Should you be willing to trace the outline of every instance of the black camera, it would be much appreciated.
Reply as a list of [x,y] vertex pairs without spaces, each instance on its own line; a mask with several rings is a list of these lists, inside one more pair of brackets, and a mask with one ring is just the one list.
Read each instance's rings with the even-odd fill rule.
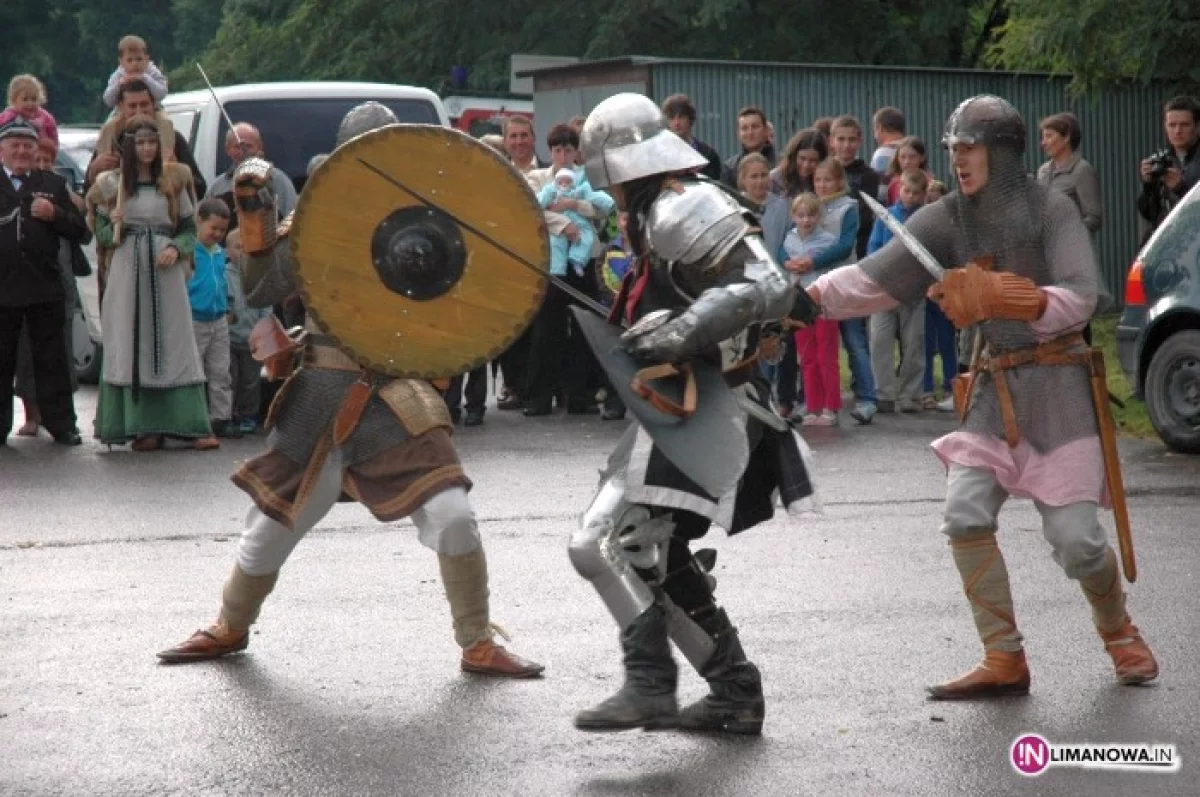
[[1168,169],[1175,166],[1175,158],[1173,153],[1168,149],[1163,149],[1154,153],[1147,159],[1151,166],[1151,179],[1158,180],[1162,179],[1165,175]]

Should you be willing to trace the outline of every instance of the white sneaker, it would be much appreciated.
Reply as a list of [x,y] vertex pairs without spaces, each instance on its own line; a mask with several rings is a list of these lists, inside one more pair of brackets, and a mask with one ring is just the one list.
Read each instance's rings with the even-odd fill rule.
[[948,396],[937,403],[936,408],[939,412],[954,412],[955,409],[953,396]]

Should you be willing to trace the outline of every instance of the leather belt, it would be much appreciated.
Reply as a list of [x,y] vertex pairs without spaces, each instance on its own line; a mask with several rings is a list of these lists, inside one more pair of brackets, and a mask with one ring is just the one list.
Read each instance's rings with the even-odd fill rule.
[[1081,364],[1087,361],[1086,352],[1068,353],[1069,349],[1086,344],[1082,336],[1078,332],[1043,343],[1038,346],[997,355],[992,355],[986,352],[981,356],[978,368],[994,373],[1028,365],[1068,365]]
[[317,345],[311,343],[305,349],[303,360],[303,365],[309,368],[342,371],[353,372],[357,373],[366,370],[350,357],[340,350],[331,346]]
[[992,374],[997,391],[1006,441],[1010,448],[1015,448],[1021,439],[1011,392],[1003,371],[1030,365],[1047,366],[1089,366],[1091,362],[1091,349],[1071,353],[1067,350],[1087,344],[1080,333],[1073,333],[1033,347],[995,355],[985,353],[981,355],[973,373],[973,378],[980,372],[986,371]]

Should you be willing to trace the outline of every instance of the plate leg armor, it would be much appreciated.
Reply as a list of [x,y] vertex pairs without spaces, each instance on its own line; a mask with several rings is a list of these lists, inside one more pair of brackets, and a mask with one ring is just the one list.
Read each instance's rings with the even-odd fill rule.
[[[641,727],[648,729],[681,726],[689,729],[754,734],[761,733],[764,711],[759,671],[746,658],[727,615],[713,601],[712,582],[691,553],[685,540],[671,537],[677,526],[673,514],[626,502],[619,479],[605,482],[571,542],[571,558],[580,574],[594,583],[621,628],[626,680],[616,695],[577,716],[576,726],[588,730],[611,730]],[[675,698],[676,672],[668,640],[672,640],[697,671],[710,682],[711,694],[676,716]]]
[[677,667],[672,657],[666,609],[656,601],[655,593],[634,567],[655,573],[660,547],[669,536],[674,525],[662,516],[654,516],[649,508],[625,501],[624,486],[618,477],[605,481],[573,537],[569,549],[571,560],[580,575],[592,582],[620,628],[626,681],[618,692],[595,707],[578,713],[574,725],[583,730],[597,731],[642,728],[649,730],[674,727],[679,713],[675,697]]
[[583,516],[580,526],[571,539],[569,553],[572,563],[580,575],[592,583],[620,628],[624,628],[656,602],[653,592],[643,579],[637,574],[623,545],[628,544],[639,548],[638,552],[653,555],[652,551],[640,551],[640,545],[633,539],[652,518],[647,508],[629,503],[624,496],[624,483],[618,478],[611,478],[602,485],[593,502]]
[[696,670],[710,685],[710,694],[687,707],[680,714],[680,727],[687,730],[724,732],[743,734],[760,734],[764,719],[765,707],[758,668],[746,658],[736,631],[724,610],[715,604],[710,580],[683,539],[671,539],[668,546],[667,572],[662,584],[667,601],[671,637]]

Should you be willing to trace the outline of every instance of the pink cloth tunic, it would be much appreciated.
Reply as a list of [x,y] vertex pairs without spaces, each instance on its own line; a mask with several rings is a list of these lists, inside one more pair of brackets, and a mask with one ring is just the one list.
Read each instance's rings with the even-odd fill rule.
[[[1024,438],[1013,449],[1002,439],[959,430],[946,435],[931,443],[933,450],[947,468],[952,464],[992,471],[1000,485],[1012,495],[1035,500],[1051,506],[1062,506],[1083,501],[1096,502],[1106,507],[1110,505],[1105,484],[1102,453],[1099,438],[1092,436],[1076,440],[1044,453],[1037,452]],[[831,319],[855,318],[894,308],[899,304],[855,264],[837,269],[818,278],[815,285],[820,294],[822,314]],[[1095,301],[1063,288],[1050,286],[1042,288],[1048,299],[1045,314],[1030,325],[1040,340],[1046,341],[1084,328],[1094,309]]]

